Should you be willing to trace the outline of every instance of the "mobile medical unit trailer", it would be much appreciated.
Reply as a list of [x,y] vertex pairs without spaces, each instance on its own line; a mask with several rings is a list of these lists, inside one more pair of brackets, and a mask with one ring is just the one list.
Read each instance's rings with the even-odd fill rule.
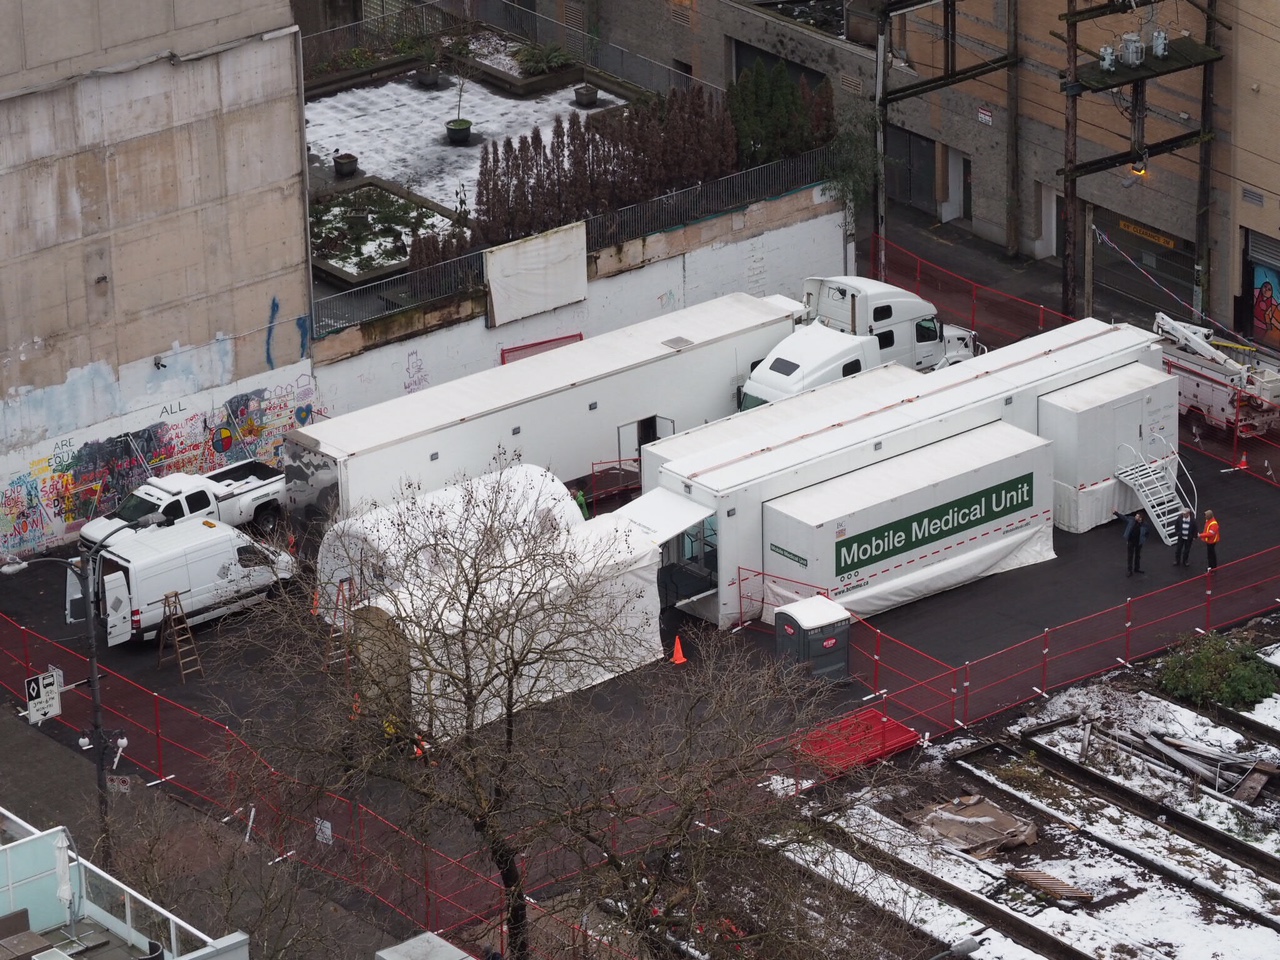
[[[1041,429],[1041,396],[1133,364],[1159,371],[1160,349],[1153,334],[1128,326],[1085,320],[928,375],[881,368],[658,441],[642,451],[642,481],[645,494],[626,508],[632,520],[679,539],[663,560],[705,565],[714,587],[683,605],[692,612],[721,626],[761,614],[760,602],[740,604],[738,570],[766,571],[765,503],[1003,420],[1032,437],[1056,438]],[[1152,403],[1140,403],[1104,437],[1093,438],[1113,452],[1096,460],[1096,483],[1056,488],[1036,446],[1033,513],[1053,512],[1057,498],[1089,497],[1090,514],[1099,514],[1102,501],[1126,505],[1130,491],[1114,478],[1119,448],[1129,447],[1162,470],[1177,457],[1176,384],[1171,376],[1151,383]],[[956,461],[954,473],[938,496],[938,506],[978,493],[979,474]],[[672,495],[696,507],[701,518],[691,530],[661,530],[665,501]],[[1051,548],[1027,551],[1027,562],[1052,556]],[[929,581],[917,584],[917,597],[934,591]],[[645,501],[653,491],[661,491],[650,510]],[[686,508],[680,521],[695,514]]]

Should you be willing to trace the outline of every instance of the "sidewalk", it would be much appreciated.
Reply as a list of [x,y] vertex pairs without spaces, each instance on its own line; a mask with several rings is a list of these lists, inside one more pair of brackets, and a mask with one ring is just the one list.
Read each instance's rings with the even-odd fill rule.
[[[941,224],[933,217],[904,204],[891,203],[886,214],[886,237],[892,243],[962,278],[1055,311],[1062,311],[1062,264],[1057,258],[1038,261],[1024,258],[1007,258],[1001,246],[974,237],[967,229],[955,223]],[[1127,322],[1149,329],[1154,319],[1152,308],[1113,291],[1096,287],[1093,315],[1104,321]],[[870,239],[873,232],[869,214],[859,218],[857,226],[857,274],[870,275]],[[1080,315],[1084,316],[1083,276],[1079,280]],[[1135,274],[1135,283],[1146,282]]]

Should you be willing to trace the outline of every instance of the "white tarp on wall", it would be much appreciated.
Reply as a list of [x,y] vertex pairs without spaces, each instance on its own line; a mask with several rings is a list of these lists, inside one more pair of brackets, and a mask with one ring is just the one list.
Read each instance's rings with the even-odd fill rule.
[[586,223],[580,222],[525,239],[519,240],[485,251],[485,268],[490,297],[489,308],[490,325],[494,327],[587,299]]

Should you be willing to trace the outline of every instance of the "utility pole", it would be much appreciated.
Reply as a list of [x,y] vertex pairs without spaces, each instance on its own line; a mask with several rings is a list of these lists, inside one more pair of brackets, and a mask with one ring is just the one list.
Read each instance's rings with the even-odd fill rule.
[[[1201,128],[1202,139],[1199,146],[1199,169],[1196,224],[1196,257],[1193,293],[1193,306],[1197,316],[1192,318],[1198,322],[1200,314],[1207,313],[1210,306],[1211,278],[1211,236],[1210,215],[1212,176],[1214,65],[1210,62],[1204,66],[1205,72],[1202,81]],[[1216,33],[1218,21],[1216,13],[1217,0],[1207,0],[1206,17],[1205,46],[1216,49]]]
[[1008,0],[1006,12],[1006,54],[1014,60],[1006,72],[1007,127],[1006,138],[1006,182],[1008,186],[1008,196],[1006,212],[1006,237],[1005,254],[1012,258],[1019,254],[1019,245],[1021,210],[1020,198],[1019,151],[1020,123],[1018,61],[1018,0]]
[[[1078,96],[1068,95],[1066,99],[1064,161],[1066,175],[1064,179],[1064,236],[1062,313],[1071,318],[1077,317],[1076,224],[1076,211],[1078,199],[1075,171],[1077,156],[1078,116]],[[1078,28],[1074,15],[1076,11],[1076,0],[1067,0],[1066,44],[1067,50],[1066,82],[1071,88],[1077,84]]]
[[885,229],[887,198],[886,171],[887,85],[887,29],[890,15],[887,8],[883,8],[878,15],[877,27],[875,112],[876,120],[876,182],[874,206],[875,226],[874,248],[875,252],[875,279],[887,281],[885,238]]

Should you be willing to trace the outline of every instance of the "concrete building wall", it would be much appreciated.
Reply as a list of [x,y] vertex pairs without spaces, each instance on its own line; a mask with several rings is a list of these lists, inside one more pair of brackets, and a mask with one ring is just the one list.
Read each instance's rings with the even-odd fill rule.
[[303,153],[297,48],[287,0],[0,0],[0,206],[8,217],[0,241],[6,282],[0,285],[0,451],[9,452],[150,408],[161,397],[177,397],[227,385],[303,357],[309,308]]
[[45,549],[74,536],[84,521],[106,511],[150,473],[203,472],[248,455],[272,463],[286,431],[315,417],[337,415],[499,364],[502,350],[571,334],[595,335],[737,290],[799,298],[803,277],[842,271],[841,214],[812,188],[678,230],[611,248],[589,264],[588,300],[490,329],[484,321],[483,299],[352,328],[314,344],[316,361],[279,358],[273,368],[228,381],[237,346],[227,339],[167,357],[168,369],[156,372],[150,357],[120,367],[117,381],[96,367],[72,375],[75,392],[102,397],[105,412],[118,394],[130,397],[129,407],[97,418],[81,428],[51,401],[40,409],[46,431],[0,454],[0,553],[18,554]]
[[[1260,0],[1239,11],[1240,29],[1219,32],[1224,51],[1234,60],[1236,69],[1224,72],[1214,94],[1219,107],[1231,106],[1240,120],[1216,149],[1217,167],[1223,196],[1227,198],[1231,221],[1236,227],[1215,258],[1215,283],[1221,287],[1229,286],[1242,301],[1241,318],[1247,320],[1255,294],[1253,276],[1244,269],[1249,232],[1280,245],[1280,155],[1275,148],[1273,131],[1280,122],[1280,83],[1273,68],[1280,17],[1280,0]],[[1280,331],[1273,322],[1264,337],[1272,347],[1280,345]]]
[[407,314],[395,319],[394,335],[380,340],[374,324],[349,329],[314,344],[315,374],[318,395],[327,415],[338,415],[498,365],[503,349],[574,335],[593,336],[740,290],[758,296],[779,294],[799,300],[806,276],[839,274],[845,269],[841,245],[841,214],[813,188],[694,225],[601,251],[589,267],[588,300],[494,328],[484,323],[481,302],[469,320],[459,316],[456,305],[420,315],[415,329],[406,329]]
[[[974,234],[1002,244],[1006,243],[1008,199],[1014,190],[1020,205],[1016,243],[1023,255],[1045,257],[1056,253],[1055,197],[1062,194],[1065,101],[1059,75],[1067,67],[1065,44],[1051,34],[1062,33],[1064,4],[1019,0],[1018,13],[1019,182],[1010,185],[1005,152],[1010,123],[1003,71],[891,105],[889,123],[937,142],[935,194],[942,219],[960,217],[963,159],[970,160],[971,224]],[[694,65],[695,76],[722,85],[732,80],[734,41],[748,43],[828,75],[840,100],[867,99],[874,93],[874,51],[735,0],[595,0],[601,38],[665,63],[674,57]],[[1080,197],[1183,244],[1195,242],[1198,152],[1194,147],[1149,161],[1147,176],[1135,182],[1123,168],[1080,179]],[[934,4],[894,18],[890,37],[895,59],[889,75],[891,88],[937,76],[943,70],[942,4]],[[1199,129],[1201,70],[1189,70],[1148,85],[1147,143]],[[957,67],[963,68],[1000,55],[1007,49],[1009,0],[957,4]],[[1124,104],[1108,93],[1080,97],[1078,158],[1088,160],[1128,149],[1130,128]],[[1117,42],[1121,33],[1139,29],[1153,15],[1177,37],[1184,28],[1202,40],[1205,20],[1198,12],[1166,2],[1151,10],[1105,17],[1081,24],[1078,43],[1088,51]],[[1211,204],[1215,259],[1226,269],[1236,230],[1230,219],[1229,185],[1219,176]],[[1245,52],[1233,53],[1231,44],[1274,47],[1270,31],[1218,30],[1218,40],[1228,58],[1218,65],[1219,91]],[[1215,104],[1215,170],[1229,164],[1234,123],[1231,97],[1219,96]],[[1210,306],[1219,314],[1230,315],[1228,285],[1215,283]],[[1264,6],[1280,17],[1280,1],[1265,0]],[[1260,58],[1254,73],[1263,84],[1267,75]],[[1266,124],[1258,123],[1256,137],[1265,137]]]

